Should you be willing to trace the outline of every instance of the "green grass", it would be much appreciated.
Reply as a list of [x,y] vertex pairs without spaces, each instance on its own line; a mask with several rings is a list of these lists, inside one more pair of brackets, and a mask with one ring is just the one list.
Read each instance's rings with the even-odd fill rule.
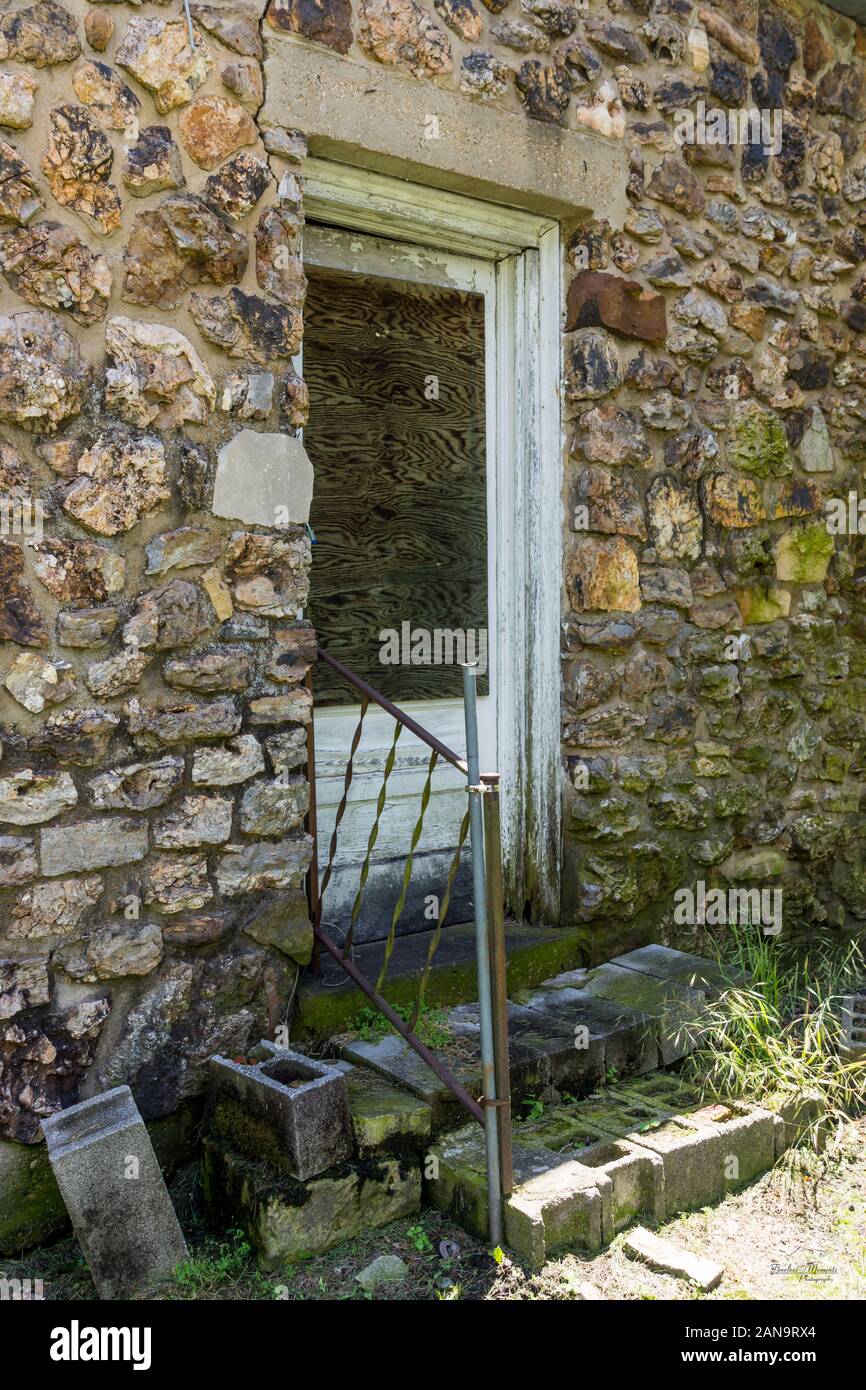
[[[846,1062],[838,1052],[841,1031],[838,1011],[840,994],[857,991],[866,979],[866,962],[857,942],[810,941],[807,946],[763,936],[756,927],[731,925],[728,943],[720,963],[751,975],[751,985],[734,983],[709,1005],[700,1023],[698,1048],[685,1067],[710,1096],[743,1097],[758,1101],[780,1093],[791,1096],[819,1093],[831,1122],[862,1111],[866,1094],[866,1064]],[[819,1131],[817,1123],[805,1138],[815,1147]]]
[[[447,1011],[422,1005],[414,1030],[417,1037],[431,1049],[445,1048],[455,1040],[447,1022]],[[394,1031],[386,1017],[373,1007],[363,1007],[348,1024],[348,1031],[354,1033],[364,1041],[376,1041]],[[411,1020],[413,1004],[393,1005],[396,1013],[408,1024]]]

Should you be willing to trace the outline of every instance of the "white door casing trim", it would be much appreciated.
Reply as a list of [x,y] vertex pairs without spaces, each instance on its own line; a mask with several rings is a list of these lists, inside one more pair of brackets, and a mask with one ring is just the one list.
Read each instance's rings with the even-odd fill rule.
[[559,647],[562,547],[562,444],[559,389],[560,377],[561,264],[559,226],[551,217],[541,216],[313,157],[304,165],[304,207],[306,220],[495,262],[497,317],[495,340],[497,359],[497,515],[488,520],[497,530],[496,634],[500,772],[502,777],[503,840],[508,898],[518,916],[526,903],[533,919],[554,923],[559,921],[561,847],[560,666]]

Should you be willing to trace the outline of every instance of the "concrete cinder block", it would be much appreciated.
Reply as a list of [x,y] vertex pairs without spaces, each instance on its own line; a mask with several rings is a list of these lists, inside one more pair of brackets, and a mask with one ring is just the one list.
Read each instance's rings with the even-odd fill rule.
[[660,1155],[625,1140],[605,1139],[577,1152],[576,1161],[608,1179],[608,1184],[599,1184],[602,1200],[602,1235],[604,1245],[643,1214],[656,1221],[663,1220],[665,1208],[664,1164]]
[[128,1086],[121,1086],[63,1110],[41,1122],[52,1168],[99,1295],[106,1299],[125,1298],[148,1288],[187,1258],[187,1247],[165,1185],[151,1142]]
[[664,1164],[665,1214],[668,1218],[679,1212],[707,1206],[719,1200],[725,1192],[724,1155],[726,1151],[723,1136],[716,1128],[677,1116],[650,1130],[630,1133],[627,1137],[629,1142],[659,1155]]
[[[576,1247],[592,1252],[601,1248],[603,1236],[603,1200],[599,1187],[609,1186],[609,1178],[543,1147],[531,1148],[515,1143],[513,1151],[515,1189],[504,1205],[503,1219],[505,1244],[526,1264],[539,1269],[555,1252]],[[433,1175],[427,1182],[427,1195],[435,1207],[451,1214],[457,1221],[483,1241],[488,1238],[488,1209],[484,1134],[473,1124],[447,1137],[431,1151]]]
[[353,1150],[345,1074],[332,1067],[264,1040],[249,1059],[239,1062],[220,1057],[210,1058],[210,1123],[212,1131],[231,1145],[235,1151],[252,1159],[263,1158],[279,1172],[303,1181],[350,1158]]

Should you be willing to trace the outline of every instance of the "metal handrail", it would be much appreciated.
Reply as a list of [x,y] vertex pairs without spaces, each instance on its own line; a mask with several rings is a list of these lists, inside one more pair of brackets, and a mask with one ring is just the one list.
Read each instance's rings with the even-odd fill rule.
[[[310,886],[316,964],[320,945],[328,952],[485,1131],[490,1238],[493,1246],[502,1242],[503,1202],[513,1189],[512,1145],[504,925],[498,773],[482,775],[479,770],[475,668],[464,666],[464,708],[467,754],[465,760],[336,658],[317,645],[317,656],[361,695],[361,714],[352,742],[330,846],[329,860],[320,889],[317,858],[314,853]],[[437,943],[466,831],[471,828],[483,1094],[476,1101],[414,1032],[433,952],[429,954],[410,1024],[406,1024],[381,993],[411,870],[413,853],[421,833],[433,770],[439,756],[466,776],[469,805],[446,886],[445,909],[441,905],[435,937]],[[413,834],[401,891],[393,916],[382,969],[374,986],[351,960],[350,942],[366,878],[363,869],[346,945],[341,950],[322,926],[322,895],[330,877],[340,822],[348,800],[355,756],[361,737],[364,716],[370,703],[377,704],[398,724],[388,761],[373,830],[369,838],[366,867],[375,839],[400,726],[405,727],[432,750],[422,800],[421,814]],[[315,759],[311,721],[308,737],[308,772],[310,779],[309,829],[316,840]]]
[[467,770],[467,762],[381,693],[324,649],[317,646],[317,655],[319,660],[323,661],[368,700],[377,704],[403,726],[466,776]]

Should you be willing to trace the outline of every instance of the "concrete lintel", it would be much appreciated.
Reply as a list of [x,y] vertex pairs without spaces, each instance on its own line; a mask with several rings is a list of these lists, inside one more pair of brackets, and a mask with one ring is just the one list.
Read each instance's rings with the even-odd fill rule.
[[[627,159],[623,145],[593,134],[538,122],[520,114],[493,109],[458,92],[424,83],[284,38],[267,41],[266,100],[261,115],[267,122],[303,129],[313,155],[565,220],[593,214],[607,217],[614,226],[621,225],[626,206]],[[439,138],[427,138],[432,127]]]

